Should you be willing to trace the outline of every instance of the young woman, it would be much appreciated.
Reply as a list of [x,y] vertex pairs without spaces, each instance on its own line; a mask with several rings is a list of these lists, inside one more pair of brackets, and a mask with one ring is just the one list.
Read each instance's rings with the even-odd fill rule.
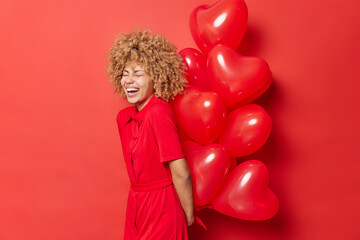
[[185,66],[181,57],[176,51],[176,47],[160,35],[153,35],[148,31],[139,31],[131,33],[126,33],[116,38],[115,43],[111,48],[108,56],[110,61],[107,69],[111,80],[114,85],[114,91],[125,97],[131,106],[121,110],[116,117],[124,156],[131,185],[128,196],[124,234],[124,239],[134,240],[139,239],[154,240],[187,239],[187,227],[194,223],[193,197],[191,175],[182,151],[173,111],[168,101],[183,91],[187,82],[184,76]]

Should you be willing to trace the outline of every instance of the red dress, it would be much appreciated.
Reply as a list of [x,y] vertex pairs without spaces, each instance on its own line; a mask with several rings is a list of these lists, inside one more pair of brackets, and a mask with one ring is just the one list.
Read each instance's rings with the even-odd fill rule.
[[174,239],[179,240],[188,239],[187,232],[187,223],[185,215],[172,182],[171,173],[170,169],[168,165],[168,161],[179,159],[184,157],[180,142],[173,112],[170,104],[159,98],[153,95],[149,101],[139,113],[135,106],[126,108],[120,111],[117,116],[117,122],[127,169],[131,184],[128,196],[124,234],[124,240],[161,240],[159,239],[169,240]]

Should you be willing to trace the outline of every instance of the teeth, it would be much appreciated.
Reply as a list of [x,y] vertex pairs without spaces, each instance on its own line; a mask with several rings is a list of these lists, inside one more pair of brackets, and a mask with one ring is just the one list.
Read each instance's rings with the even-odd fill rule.
[[129,92],[134,91],[138,91],[140,89],[132,88],[127,88],[128,93]]

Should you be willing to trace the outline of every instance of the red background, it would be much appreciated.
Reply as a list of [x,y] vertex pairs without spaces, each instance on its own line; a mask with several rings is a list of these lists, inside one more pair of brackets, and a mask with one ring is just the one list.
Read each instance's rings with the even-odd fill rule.
[[[129,183],[123,160],[115,119],[118,111],[127,104],[112,94],[112,87],[105,72],[107,52],[119,32],[150,27],[154,33],[160,33],[176,44],[179,50],[188,47],[196,47],[189,30],[188,17],[196,6],[216,2],[200,0],[172,1],[160,0],[118,1],[106,0],[100,1],[68,0],[62,1],[27,0],[2,2],[0,10],[0,77],[1,81],[0,96],[0,240],[45,239],[95,239],[122,239],[124,214]],[[280,210],[273,219],[261,222],[251,222],[228,217],[211,210],[201,210],[201,215],[209,229],[205,231],[196,225],[189,229],[190,239],[360,239],[359,216],[360,189],[359,104],[360,70],[359,65],[360,41],[359,0],[336,1],[278,1],[248,0],[249,20],[244,39],[239,48],[240,54],[264,58],[269,64],[274,77],[272,86],[257,102],[265,108],[273,119],[273,129],[270,137],[262,149],[251,157],[263,161],[270,170],[270,187],[280,198]]]

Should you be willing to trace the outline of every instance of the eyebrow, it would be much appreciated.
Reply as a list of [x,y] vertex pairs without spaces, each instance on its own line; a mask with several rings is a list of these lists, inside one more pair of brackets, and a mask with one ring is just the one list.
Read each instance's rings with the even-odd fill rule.
[[[140,72],[141,71],[145,71],[143,70],[135,70],[134,73]],[[123,71],[129,73],[129,71],[127,70],[125,70]]]

